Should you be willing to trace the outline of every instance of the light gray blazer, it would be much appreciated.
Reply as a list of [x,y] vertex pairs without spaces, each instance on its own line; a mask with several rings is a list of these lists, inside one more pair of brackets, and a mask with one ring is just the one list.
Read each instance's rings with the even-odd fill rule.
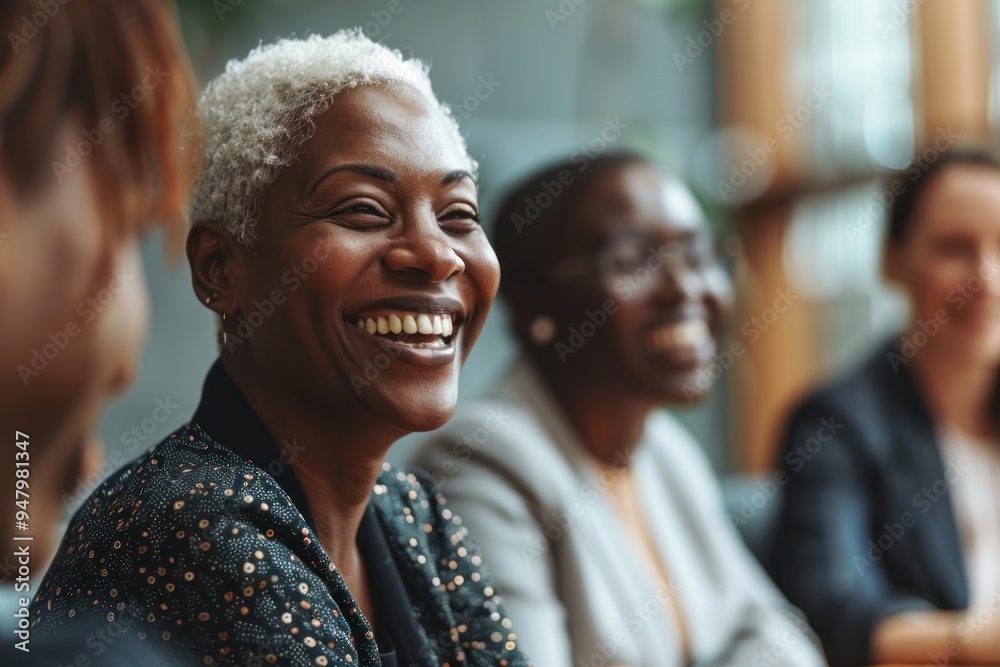
[[682,664],[679,639],[670,615],[667,595],[678,595],[690,632],[695,666],[811,667],[825,664],[815,638],[796,609],[783,598],[727,521],[716,479],[700,447],[677,421],[662,410],[650,417],[632,463],[647,519],[673,579],[665,589],[654,584],[605,495],[608,477],[603,481],[554,400],[525,359],[513,365],[488,397],[461,404],[454,418],[420,444],[411,462],[430,472],[482,551],[485,565],[495,578],[521,647],[538,667],[585,667],[589,665],[626,665],[636,667],[668,667]]

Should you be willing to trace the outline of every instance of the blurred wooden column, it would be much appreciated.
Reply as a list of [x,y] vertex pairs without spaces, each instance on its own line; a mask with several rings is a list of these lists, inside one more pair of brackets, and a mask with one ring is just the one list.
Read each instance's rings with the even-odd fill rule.
[[[740,333],[743,326],[772,306],[777,293],[790,287],[783,260],[784,240],[799,183],[803,130],[786,140],[776,136],[776,124],[803,102],[790,86],[790,69],[797,55],[789,52],[795,0],[716,0],[716,16],[728,9],[738,15],[717,42],[720,87],[719,96],[721,125],[750,129],[764,140],[778,137],[781,148],[769,158],[775,161],[775,177],[769,187],[754,203],[736,212],[750,277],[736,282],[736,306],[733,318],[735,339],[743,343],[747,352],[730,370],[733,458],[736,469],[750,472],[769,471],[774,461],[775,447],[789,403],[816,374],[817,360],[809,309],[798,302],[753,342]],[[732,164],[739,164],[747,155],[732,155]]]
[[921,117],[917,146],[925,146],[933,143],[940,131],[951,127],[961,135],[961,142],[974,142],[990,138],[989,107],[990,77],[992,56],[991,43],[992,9],[988,0],[923,0],[915,16],[913,42],[918,52],[915,62],[914,78],[917,84],[915,99]]
[[[768,189],[754,201],[737,211],[750,276],[737,285],[736,338],[745,344],[747,352],[731,370],[734,459],[739,470],[762,472],[771,468],[789,407],[819,379],[822,348],[817,339],[818,305],[801,300],[755,342],[748,342],[738,329],[770,306],[777,291],[791,287],[784,266],[784,242],[794,206],[802,196],[824,186],[811,180],[803,140],[810,130],[797,131],[773,156],[776,176]],[[931,144],[949,127],[960,135],[959,143],[981,142],[990,138],[989,102],[992,56],[992,7],[988,0],[911,0],[916,11],[911,18],[915,110],[918,118],[915,141],[919,149]],[[737,17],[717,41],[720,115],[722,126],[748,128],[764,139],[775,136],[775,123],[804,101],[791,81],[798,54],[790,52],[799,12],[808,11],[808,4],[791,0],[715,0],[715,15],[734,10]],[[731,164],[739,164],[746,155],[732,155]]]

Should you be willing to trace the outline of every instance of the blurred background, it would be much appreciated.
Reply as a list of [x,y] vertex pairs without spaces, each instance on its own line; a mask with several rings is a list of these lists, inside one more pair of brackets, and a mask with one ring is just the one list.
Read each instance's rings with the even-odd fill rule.
[[[691,183],[721,233],[737,233],[736,302],[729,338],[742,343],[746,354],[718,363],[719,382],[708,401],[677,413],[704,445],[718,471],[729,478],[730,502],[755,488],[756,478],[769,474],[786,412],[804,391],[853,363],[903,323],[906,305],[880,281],[879,258],[886,209],[894,196],[884,177],[892,169],[920,169],[951,145],[989,140],[997,122],[1000,4],[982,0],[460,0],[180,0],[179,5],[185,38],[201,85],[263,41],[361,26],[368,36],[429,63],[436,93],[453,107],[480,168],[481,205],[488,217],[506,187],[528,170],[557,157],[629,147],[647,153]],[[132,459],[189,419],[199,400],[202,378],[215,356],[214,321],[194,297],[185,262],[163,267],[161,241],[153,237],[144,249],[155,314],[137,384],[106,413],[101,432],[113,461]],[[463,375],[462,395],[475,394],[488,385],[513,354],[502,303],[497,305]],[[151,417],[159,401],[171,407],[169,420],[159,424]],[[408,447],[403,441],[390,454],[398,458]]]

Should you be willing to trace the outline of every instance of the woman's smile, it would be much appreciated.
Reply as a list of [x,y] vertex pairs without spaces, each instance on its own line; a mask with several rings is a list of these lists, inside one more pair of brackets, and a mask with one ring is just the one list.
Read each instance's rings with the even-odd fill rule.
[[655,354],[662,354],[675,356],[679,354],[689,355],[696,359],[701,356],[704,351],[714,349],[715,344],[708,322],[703,318],[697,317],[659,324],[646,331],[644,337],[646,349]]
[[345,318],[347,329],[355,339],[368,346],[375,346],[395,359],[423,366],[439,366],[453,362],[456,357],[456,341],[465,318],[464,309],[460,301],[452,298],[436,298],[423,295],[410,295],[383,299]]

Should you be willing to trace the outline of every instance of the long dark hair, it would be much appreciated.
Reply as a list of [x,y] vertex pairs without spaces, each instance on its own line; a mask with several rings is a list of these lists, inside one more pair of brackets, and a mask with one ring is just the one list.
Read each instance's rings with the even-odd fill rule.
[[[992,153],[985,149],[959,148],[942,153],[933,163],[910,168],[891,177],[888,183],[889,188],[904,182],[906,186],[894,201],[889,212],[888,232],[885,242],[889,245],[902,245],[912,227],[925,193],[941,174],[953,167],[975,167],[994,170],[1000,175],[1000,160]],[[1000,371],[998,373],[989,407],[991,421],[1000,427]]]

